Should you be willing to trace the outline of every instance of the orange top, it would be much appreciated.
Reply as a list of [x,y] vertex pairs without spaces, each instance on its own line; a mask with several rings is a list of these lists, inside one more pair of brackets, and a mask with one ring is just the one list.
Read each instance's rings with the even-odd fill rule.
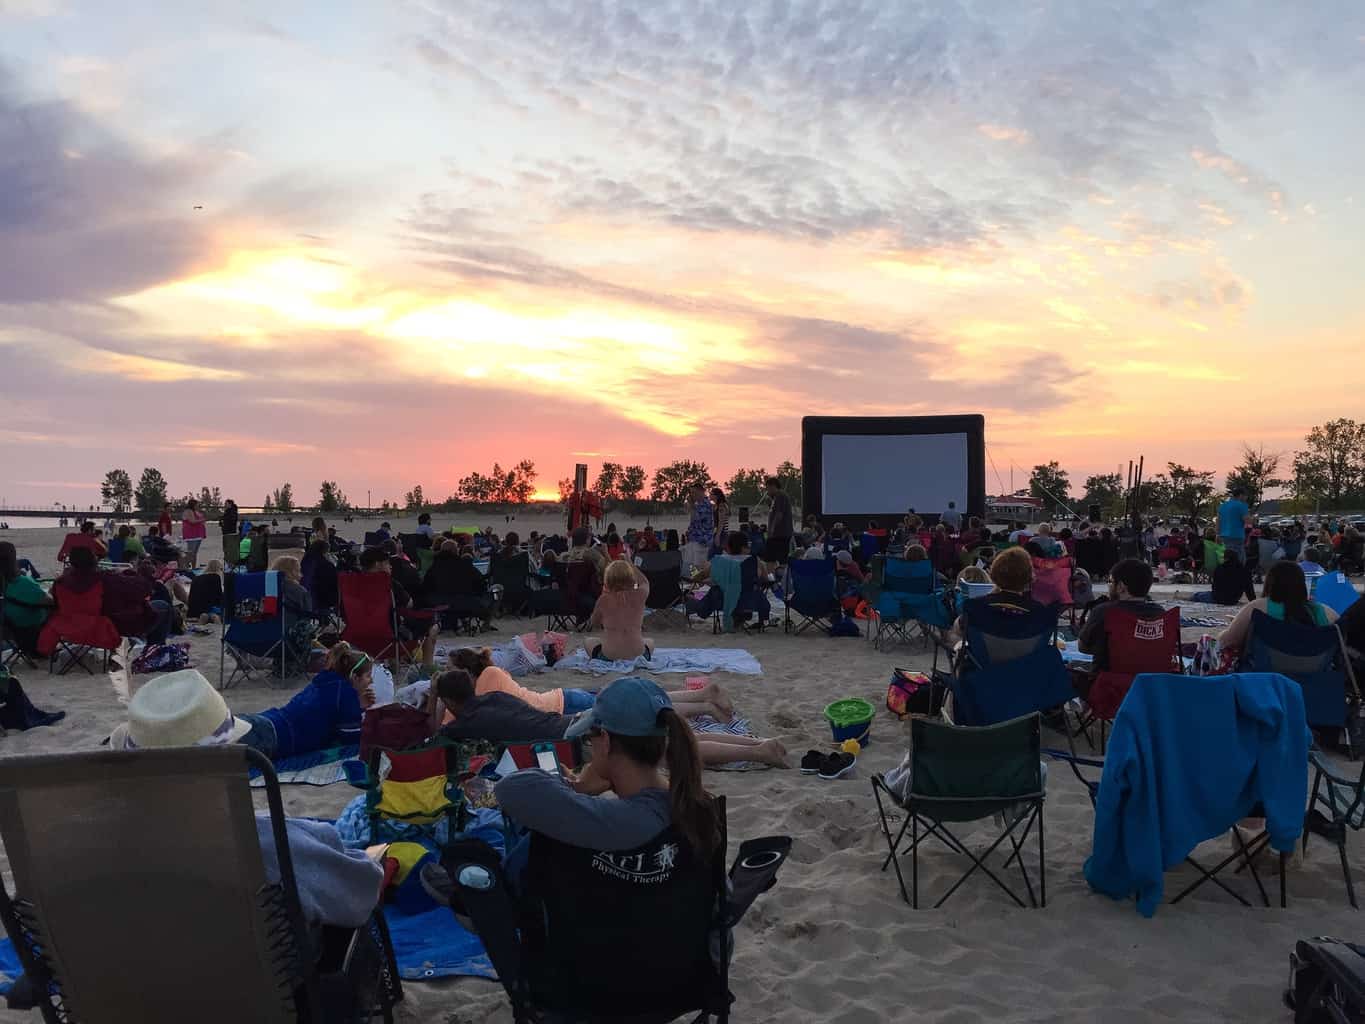
[[531,706],[540,710],[559,714],[563,713],[564,702],[562,690],[557,688],[543,692],[534,691],[521,686],[505,670],[495,666],[489,666],[480,673],[475,685],[475,694],[480,695],[493,692],[505,692],[524,701]]

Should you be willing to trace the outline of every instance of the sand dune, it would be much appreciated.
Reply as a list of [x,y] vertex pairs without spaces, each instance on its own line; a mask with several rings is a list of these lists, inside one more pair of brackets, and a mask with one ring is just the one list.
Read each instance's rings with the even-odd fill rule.
[[[1293,940],[1318,933],[1359,939],[1362,918],[1348,907],[1334,850],[1316,842],[1304,866],[1291,874],[1289,910],[1247,910],[1211,887],[1145,921],[1132,907],[1091,893],[1081,875],[1094,819],[1083,788],[1060,765],[1051,771],[1045,821],[1048,862],[1048,907],[1021,911],[979,872],[940,910],[912,910],[900,900],[893,873],[879,870],[885,850],[868,781],[871,772],[891,768],[903,754],[903,726],[883,712],[854,777],[827,783],[791,770],[707,774],[708,785],[728,798],[732,846],[745,837],[782,833],[797,841],[776,888],[760,899],[741,926],[732,978],[736,1020],[863,1022],[896,1020],[969,1021],[1285,1021],[1279,998]],[[880,654],[862,640],[771,634],[735,639],[696,629],[667,640],[701,647],[745,645],[764,665],[762,677],[717,676],[760,734],[780,736],[797,758],[809,747],[828,747],[829,733],[820,711],[833,698],[861,695],[880,705],[891,666],[928,667],[918,646]],[[57,678],[30,671],[22,677],[36,703],[69,711],[64,723],[0,739],[0,754],[11,755],[93,748],[121,718],[120,701],[108,676]],[[500,987],[476,979],[407,985],[401,1021],[510,1021]],[[355,791],[342,787],[285,787],[286,808],[293,814],[330,817]],[[933,844],[921,856],[921,895],[932,903],[958,873],[959,857]],[[232,707],[249,712],[283,701],[287,694],[258,683],[229,690]],[[195,665],[216,680],[219,647],[213,637],[194,639]],[[58,542],[12,529],[7,536],[37,554]],[[968,826],[962,832],[973,845],[988,843],[987,829]],[[1168,874],[1168,893],[1194,875],[1190,868]],[[503,635],[544,625],[519,621],[502,625]],[[530,685],[569,682],[553,675],[530,679]],[[0,1010],[0,1021],[37,1019]],[[1226,848],[1218,841],[1208,844],[1210,855]]]

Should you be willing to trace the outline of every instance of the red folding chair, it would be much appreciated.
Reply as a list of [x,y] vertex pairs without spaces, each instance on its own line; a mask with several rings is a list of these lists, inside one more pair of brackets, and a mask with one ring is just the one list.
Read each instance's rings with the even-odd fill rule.
[[59,562],[65,563],[71,551],[77,548],[86,548],[99,555],[99,548],[93,535],[78,532],[66,534],[57,556]]
[[49,672],[53,672],[59,655],[64,654],[69,658],[57,674],[62,675],[78,664],[90,674],[95,674],[83,661],[85,655],[94,650],[103,651],[103,671],[108,671],[109,655],[118,650],[121,644],[120,634],[112,620],[102,614],[103,596],[103,582],[97,582],[87,590],[76,592],[59,580],[54,583],[52,593],[57,606],[40,631],[38,652],[49,657]]
[[1109,662],[1108,668],[1098,673],[1086,699],[1089,709],[1088,716],[1080,722],[1083,732],[1093,723],[1098,723],[1100,732],[1100,751],[1104,750],[1107,727],[1114,719],[1136,675],[1144,673],[1183,673],[1183,663],[1180,656],[1180,609],[1176,607],[1165,611],[1160,618],[1141,618],[1129,609],[1114,607],[1105,612],[1104,622]]
[[340,637],[353,647],[367,653],[376,661],[383,661],[391,657],[397,658],[401,644],[390,576],[386,573],[342,573],[338,575],[339,610],[345,625]]

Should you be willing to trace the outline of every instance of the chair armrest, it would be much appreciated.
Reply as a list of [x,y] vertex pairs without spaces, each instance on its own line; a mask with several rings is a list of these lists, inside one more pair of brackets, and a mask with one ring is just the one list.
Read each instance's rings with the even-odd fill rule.
[[1328,761],[1322,751],[1310,748],[1309,755],[1310,763],[1335,783],[1346,786],[1354,786],[1365,777],[1365,764],[1362,763],[1361,776],[1357,777],[1343,776],[1337,768]]
[[737,856],[729,871],[730,893],[727,901],[728,913],[727,925],[732,926],[738,923],[758,896],[775,885],[778,872],[791,850],[793,839],[785,836],[773,836],[744,841],[740,846]]
[[522,964],[516,905],[501,865],[500,855],[492,846],[480,840],[463,840],[450,845],[443,853],[440,865],[431,864],[424,868],[421,879],[428,893],[438,902],[449,906],[462,926],[478,935],[499,978],[516,1007],[519,1001]]

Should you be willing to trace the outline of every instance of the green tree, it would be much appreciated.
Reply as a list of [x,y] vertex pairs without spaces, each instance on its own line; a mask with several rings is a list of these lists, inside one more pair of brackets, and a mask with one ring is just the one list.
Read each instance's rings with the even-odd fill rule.
[[653,500],[672,505],[680,505],[687,499],[689,489],[693,484],[698,483],[707,488],[716,486],[705,463],[689,460],[677,460],[655,470],[651,495]]
[[129,475],[124,469],[112,469],[107,472],[101,487],[101,499],[104,504],[112,507],[115,512],[127,512],[133,505],[134,489]]
[[318,511],[322,513],[333,513],[343,511],[349,508],[349,501],[335,481],[325,481],[321,483],[319,496]]
[[1351,419],[1341,418],[1313,428],[1305,439],[1306,448],[1295,452],[1293,459],[1293,487],[1296,497],[1306,500],[1320,499],[1327,508],[1339,508],[1358,499],[1365,488],[1365,426]]
[[574,488],[574,482],[572,478],[565,477],[558,480],[557,484],[559,496],[559,503],[564,505],[568,504]]
[[262,504],[262,512],[265,514],[271,514],[276,511],[273,493],[267,493]]
[[767,471],[763,468],[755,469],[738,469],[723,486],[732,507],[743,505],[751,506],[757,503],[763,494]]
[[620,464],[612,462],[604,462],[592,489],[600,498],[604,499],[621,497],[620,487],[623,469]]
[[538,473],[532,460],[522,460],[508,473],[504,500],[513,504],[524,505],[530,502],[535,492],[535,481],[538,477]]
[[200,490],[198,497],[200,509],[206,516],[219,514],[223,506],[223,500],[220,488],[204,486]]
[[623,467],[617,489],[620,499],[631,501],[638,500],[646,484],[646,473],[643,467],[639,465],[631,465]]
[[1098,504],[1107,514],[1122,505],[1124,494],[1124,480],[1118,473],[1093,475],[1087,478],[1084,485],[1085,489],[1082,501],[1085,505]]
[[1069,475],[1055,460],[1045,464],[1035,465],[1029,479],[1029,491],[1032,496],[1042,500],[1050,516],[1057,516],[1061,510],[1070,506],[1071,500],[1069,496],[1070,486]]
[[1168,472],[1166,476],[1169,481],[1170,491],[1167,507],[1194,520],[1205,518],[1205,512],[1212,513],[1212,500],[1215,492],[1213,471],[1201,471],[1176,463],[1168,463]]
[[493,478],[478,472],[473,472],[457,481],[457,494],[462,501],[473,503],[487,503],[492,501],[497,488],[497,483]]
[[1255,449],[1243,442],[1241,462],[1227,475],[1225,486],[1228,493],[1239,487],[1246,491],[1248,505],[1254,509],[1263,499],[1267,488],[1283,486],[1284,482],[1275,477],[1285,454],[1281,452],[1267,452],[1263,445]]
[[416,484],[404,497],[404,505],[406,510],[419,512],[425,508],[426,503],[422,488],[420,484]]
[[285,514],[290,513],[295,509],[292,494],[292,485],[287,482],[274,491],[271,497],[274,510]]
[[143,519],[155,519],[167,502],[168,490],[167,482],[159,470],[149,467],[143,470],[134,493],[135,506]]

